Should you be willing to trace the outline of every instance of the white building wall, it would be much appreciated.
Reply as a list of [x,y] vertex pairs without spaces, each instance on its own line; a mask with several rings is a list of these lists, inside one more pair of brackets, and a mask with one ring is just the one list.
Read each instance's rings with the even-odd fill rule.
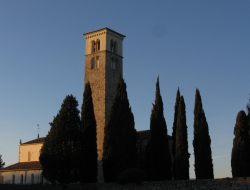
[[[4,182],[0,181],[1,183],[8,184],[32,184],[31,177],[33,173],[34,177],[34,184],[40,183],[42,178],[41,177],[42,170],[31,170],[27,171],[18,171],[2,172],[1,180],[3,175]],[[21,175],[23,175],[23,183],[21,181]],[[14,183],[13,182],[13,175],[15,176],[15,180]]]
[[[43,143],[39,143],[35,144],[30,144],[24,145],[26,144],[20,145],[19,146],[19,162],[37,161],[39,161],[40,151],[43,145]],[[30,159],[29,161],[28,157],[30,151]]]
[[42,170],[29,170],[28,172],[27,170],[26,179],[26,184],[31,184],[32,173],[34,176],[34,184],[36,184],[40,183],[42,178],[41,173],[42,175]]

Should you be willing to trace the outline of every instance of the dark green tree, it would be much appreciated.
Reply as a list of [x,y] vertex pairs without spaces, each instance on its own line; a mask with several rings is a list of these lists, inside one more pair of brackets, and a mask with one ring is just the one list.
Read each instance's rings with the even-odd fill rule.
[[159,76],[157,79],[156,88],[156,92],[155,103],[153,104],[153,108],[151,113],[150,124],[150,129],[151,133],[149,141],[146,148],[145,159],[145,170],[148,180],[153,181],[167,180],[171,180],[172,176],[171,165],[171,156],[169,150],[168,140],[167,133],[167,127],[163,112],[163,103],[162,98],[160,93],[159,80]]
[[194,138],[193,143],[194,151],[195,165],[194,163],[195,169],[196,179],[214,179],[213,168],[212,158],[211,145],[211,141],[209,133],[209,129],[208,125],[203,108],[200,93],[198,89],[196,89],[195,101],[194,114]]
[[[179,88],[178,88],[176,96],[175,108],[174,117],[173,128],[172,137],[173,141],[172,150],[172,154],[174,158],[175,161],[175,151],[176,137],[176,128],[177,124],[178,110],[179,103],[180,97],[180,93]],[[173,176],[175,179],[175,170],[173,170]],[[173,164],[173,168],[175,168],[175,162]]]
[[[247,110],[248,116],[247,114],[248,120],[248,126],[250,131],[250,100],[249,98],[249,102],[246,107],[247,109]],[[249,93],[249,95],[250,95],[250,94]],[[250,132],[249,133],[250,135]]]
[[41,163],[43,170],[43,176],[52,183],[56,182],[63,183],[67,183],[76,182],[78,178],[78,160],[76,152],[78,152],[79,147],[80,131],[80,120],[78,106],[78,102],[73,95],[68,95],[64,100],[59,111],[59,112],[50,124],[51,128],[48,134],[45,139],[44,145],[43,145],[39,159]]
[[103,170],[104,178],[106,182],[112,182],[116,181],[119,176],[124,170],[137,167],[137,149],[136,145],[137,137],[137,133],[134,127],[134,117],[131,110],[127,96],[126,85],[121,75],[116,87],[115,98],[109,114],[109,118],[104,129],[105,136],[104,134],[103,155]]
[[186,117],[185,104],[183,96],[181,96],[179,101],[178,112],[176,130],[176,136],[175,155],[175,166],[174,164],[175,178],[177,180],[188,180],[189,178],[189,159],[190,155],[188,152],[187,128],[186,121]]
[[2,155],[0,155],[0,170],[3,169],[4,165],[5,167],[5,162],[3,162],[2,157]]
[[96,121],[94,113],[94,109],[93,104],[91,87],[89,81],[85,86],[83,97],[83,103],[81,109],[81,124],[80,128],[81,128],[82,137],[80,140],[81,146],[80,144],[79,155],[80,158],[79,163],[79,181],[83,183],[95,183],[97,180],[97,140],[96,135],[97,137],[96,126]]
[[232,173],[233,177],[245,177],[250,176],[250,158],[249,149],[250,145],[249,140],[249,131],[247,122],[248,120],[246,115],[244,111],[242,109],[238,114],[236,119],[236,123],[234,129],[234,133],[235,137],[233,141],[233,146],[232,150],[231,161]]

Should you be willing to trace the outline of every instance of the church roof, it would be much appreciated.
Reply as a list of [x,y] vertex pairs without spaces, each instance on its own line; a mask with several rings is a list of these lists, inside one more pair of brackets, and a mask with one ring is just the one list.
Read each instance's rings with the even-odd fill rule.
[[9,166],[4,168],[1,170],[0,171],[4,171],[17,170],[41,170],[42,168],[42,167],[39,161],[33,161],[29,162],[20,162]]
[[44,143],[45,137],[40,137],[42,138],[38,138],[27,142],[21,144],[29,144],[40,143]]

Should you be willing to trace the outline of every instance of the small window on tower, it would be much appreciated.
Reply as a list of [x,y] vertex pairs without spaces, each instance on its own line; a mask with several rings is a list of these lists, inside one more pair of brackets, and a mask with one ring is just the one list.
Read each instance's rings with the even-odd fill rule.
[[96,67],[96,62],[94,58],[93,58],[91,62],[91,69],[95,69]]
[[96,60],[96,68],[99,68],[99,57],[97,57]]

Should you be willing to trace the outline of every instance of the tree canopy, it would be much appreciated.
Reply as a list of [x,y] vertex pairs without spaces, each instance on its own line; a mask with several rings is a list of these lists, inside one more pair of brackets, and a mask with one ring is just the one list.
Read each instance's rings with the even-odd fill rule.
[[194,149],[195,165],[194,164],[195,168],[196,179],[212,179],[214,178],[213,169],[212,156],[211,145],[211,141],[209,133],[209,129],[208,124],[206,120],[205,114],[203,109],[202,102],[199,90],[197,88],[196,90],[195,100],[194,117],[194,136],[193,145]]
[[0,155],[0,170],[3,169],[4,165],[5,167],[5,162],[3,162],[2,157],[2,155]]
[[178,112],[176,128],[176,135],[175,154],[175,163],[174,167],[175,177],[176,180],[188,180],[189,178],[189,159],[190,155],[188,152],[187,128],[186,121],[186,117],[185,104],[183,96],[181,96],[179,101]]
[[39,159],[41,163],[43,170],[43,174],[45,178],[51,182],[67,183],[76,182],[78,179],[78,167],[79,159],[75,153],[78,152],[79,147],[80,129],[80,120],[78,106],[78,102],[73,95],[68,95],[64,100],[59,111],[59,112],[50,124],[51,128],[48,134],[45,139],[44,145],[43,145]]
[[81,109],[81,123],[80,128],[82,135],[80,139],[79,158],[80,156],[79,171],[79,178],[80,182],[85,183],[95,183],[97,180],[97,142],[96,121],[94,113],[94,108],[93,104],[91,87],[89,81],[85,86],[83,97],[83,101]]
[[136,145],[137,137],[137,133],[134,126],[134,117],[130,107],[126,89],[126,85],[122,77],[120,76],[116,87],[115,98],[109,114],[108,120],[105,126],[104,131],[103,158],[103,170],[104,178],[106,182],[112,182],[116,181],[120,174],[127,169],[137,167],[137,149]]
[[[173,141],[172,150],[172,154],[174,158],[175,161],[175,153],[176,139],[176,128],[177,124],[178,110],[180,98],[180,93],[179,88],[178,88],[176,96],[176,100],[174,110],[175,110],[174,113],[174,120],[173,124],[172,137]],[[175,179],[175,170],[173,170],[173,176]],[[173,168],[175,168],[175,162],[173,164]]]
[[146,148],[145,159],[145,171],[147,175],[148,180],[154,181],[163,180],[171,180],[172,176],[171,165],[171,156],[169,150],[168,140],[167,133],[167,127],[163,112],[163,103],[162,98],[160,92],[159,82],[159,78],[158,76],[156,86],[156,90],[155,103],[153,104],[153,108],[151,113],[150,124],[150,131],[151,133],[149,141]]
[[250,153],[249,149],[250,145],[249,136],[248,120],[246,115],[244,111],[242,109],[238,114],[236,119],[236,123],[234,129],[234,133],[235,137],[233,141],[233,146],[232,150],[231,161],[232,173],[233,177],[245,177],[250,176]]

